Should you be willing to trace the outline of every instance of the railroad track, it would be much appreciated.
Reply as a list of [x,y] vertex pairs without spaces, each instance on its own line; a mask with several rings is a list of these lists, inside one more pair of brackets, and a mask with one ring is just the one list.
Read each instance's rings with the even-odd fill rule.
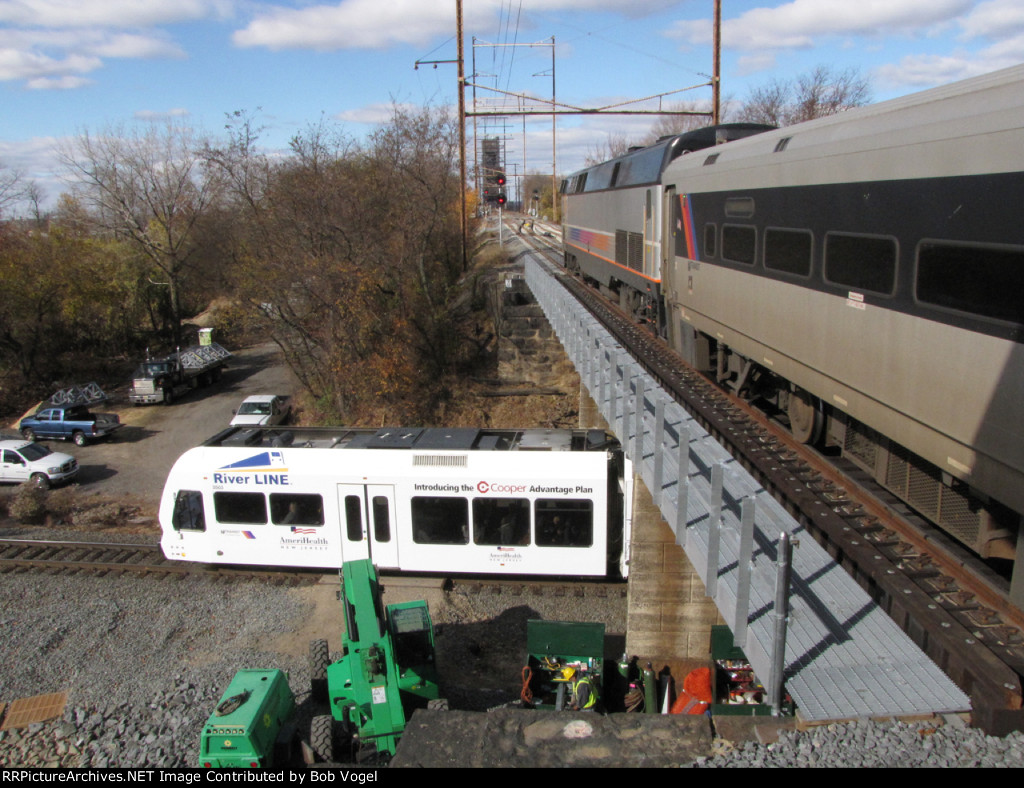
[[[587,308],[674,398],[792,513],[895,621],[972,699],[975,724],[992,734],[1024,729],[1024,615],[1007,600],[1006,584],[981,561],[898,502],[850,463],[836,463],[794,439],[787,431],[749,403],[727,393],[688,366],[663,343],[578,279],[565,274],[557,257],[553,263],[567,289]],[[546,239],[533,237],[533,248],[560,257],[560,249]]]
[[68,540],[18,539],[0,539],[0,573],[34,570],[56,573],[87,573],[103,575],[192,576],[216,577],[233,580],[246,579],[267,579],[277,583],[300,584],[318,582],[321,574],[288,570],[270,571],[208,565],[166,560],[157,544],[92,542]]

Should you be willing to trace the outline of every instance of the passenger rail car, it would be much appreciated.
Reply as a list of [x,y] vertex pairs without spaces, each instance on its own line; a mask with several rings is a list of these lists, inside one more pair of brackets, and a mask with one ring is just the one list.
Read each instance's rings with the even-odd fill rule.
[[641,320],[655,325],[665,324],[664,302],[661,296],[663,219],[662,174],[671,162],[685,154],[773,128],[758,124],[726,124],[664,138],[652,146],[634,149],[619,157],[575,173],[561,183],[565,264],[571,270],[579,272],[619,299],[620,306]]
[[160,505],[161,547],[167,558],[217,564],[337,568],[345,561],[370,558],[379,569],[415,572],[600,577],[627,576],[632,477],[618,441],[602,430],[353,429],[339,428],[233,428],[182,455],[169,474]]
[[[660,175],[667,237],[662,262],[664,332],[682,357],[740,395],[772,401],[788,415],[795,435],[805,442],[834,445],[897,495],[984,557],[1014,559],[1024,546],[1018,538],[1024,506],[1024,226],[1024,70],[1023,66],[735,141],[671,161]],[[1017,574],[1011,590],[1017,603],[1024,605],[1024,572]]]

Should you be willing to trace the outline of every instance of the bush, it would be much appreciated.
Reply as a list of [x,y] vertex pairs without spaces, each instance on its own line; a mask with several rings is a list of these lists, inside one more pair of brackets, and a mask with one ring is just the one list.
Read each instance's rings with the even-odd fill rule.
[[116,503],[100,503],[89,507],[77,507],[74,514],[74,526],[88,528],[95,528],[108,527],[123,524],[129,515],[128,509],[120,504]]
[[24,524],[40,524],[44,522],[47,512],[46,502],[47,494],[45,490],[30,482],[20,485],[14,495],[9,507],[9,515]]

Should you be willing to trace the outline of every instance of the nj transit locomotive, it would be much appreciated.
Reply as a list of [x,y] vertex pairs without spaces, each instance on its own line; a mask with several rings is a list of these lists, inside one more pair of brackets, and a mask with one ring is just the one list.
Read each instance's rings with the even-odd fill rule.
[[[629,157],[577,173],[563,184],[565,263],[617,292],[623,306],[653,299],[658,329],[684,359],[742,396],[770,401],[788,415],[795,435],[806,443],[829,443],[922,513],[984,557],[1015,558],[1024,503],[1024,221],[1024,66],[678,156],[664,164],[657,179],[639,189],[607,181],[591,192],[594,174]],[[638,266],[627,258],[610,265],[580,250],[578,238],[613,238],[642,231],[638,246],[661,249],[659,270],[637,283]],[[1024,571],[1011,590],[1019,604],[1024,600]],[[691,147],[687,133],[659,146]]]
[[632,477],[618,441],[601,430],[354,429],[338,428],[232,428],[180,456],[169,474],[161,502],[162,549],[167,558],[221,564],[338,568],[345,561],[370,558],[379,569],[434,573],[623,577],[627,576]]

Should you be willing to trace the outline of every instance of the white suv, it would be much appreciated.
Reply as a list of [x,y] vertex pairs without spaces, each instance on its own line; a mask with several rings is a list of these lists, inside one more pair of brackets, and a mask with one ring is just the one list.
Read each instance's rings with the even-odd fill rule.
[[39,444],[17,440],[0,440],[0,482],[19,483],[30,481],[36,485],[47,489],[50,485],[69,481],[77,475],[79,468],[77,460],[71,455],[53,452],[48,448]]

